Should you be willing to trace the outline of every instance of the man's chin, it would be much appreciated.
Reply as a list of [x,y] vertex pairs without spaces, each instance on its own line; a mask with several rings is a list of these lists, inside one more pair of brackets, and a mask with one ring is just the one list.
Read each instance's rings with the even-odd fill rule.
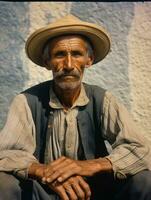
[[57,84],[60,89],[67,90],[72,90],[77,88],[81,85],[81,81],[76,82],[78,81],[72,82],[73,81],[69,81],[67,82],[61,82],[57,83]]

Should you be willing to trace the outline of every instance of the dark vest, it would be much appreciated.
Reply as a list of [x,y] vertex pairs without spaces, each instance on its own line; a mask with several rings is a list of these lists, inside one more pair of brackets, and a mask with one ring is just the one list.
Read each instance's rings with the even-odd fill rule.
[[[101,157],[103,157],[108,154],[102,135],[101,128],[101,121],[102,111],[103,99],[105,90],[97,86],[88,85],[84,83],[85,90],[87,95],[89,99],[89,103],[85,106],[80,106],[78,112],[77,121],[81,144],[81,148],[83,152],[83,156],[82,159],[91,159]],[[32,87],[22,92],[26,96],[28,104],[31,110],[33,119],[35,124],[36,132],[36,149],[34,154],[41,163],[45,162],[47,158],[47,154],[46,149],[47,149],[46,142],[49,138],[49,134],[51,134],[53,123],[53,109],[49,105],[49,92],[50,84],[52,84],[52,81],[48,81],[43,83],[42,83]]]

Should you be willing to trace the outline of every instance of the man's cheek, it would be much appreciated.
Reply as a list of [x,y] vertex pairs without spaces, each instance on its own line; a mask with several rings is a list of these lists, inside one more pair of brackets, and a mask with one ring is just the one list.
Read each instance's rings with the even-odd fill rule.
[[85,66],[86,65],[82,62],[78,61],[73,63],[73,67],[78,69],[79,71],[83,70],[83,69]]
[[53,66],[53,71],[56,72],[60,71],[63,67],[63,64],[61,63],[54,63]]
[[79,72],[82,73],[84,72],[85,66],[86,65],[82,64],[78,67]]

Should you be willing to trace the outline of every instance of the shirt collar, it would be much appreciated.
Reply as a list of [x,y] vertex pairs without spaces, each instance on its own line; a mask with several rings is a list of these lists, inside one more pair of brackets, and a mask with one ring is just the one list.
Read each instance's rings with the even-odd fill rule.
[[[71,109],[77,106],[84,106],[88,104],[89,100],[89,98],[88,98],[84,87],[82,83],[81,88],[81,90],[79,96],[75,102],[74,103],[72,107],[71,108]],[[50,99],[49,104],[51,108],[58,109],[62,109],[64,108],[62,104],[61,104],[54,91],[52,85],[54,84],[51,84],[50,87]]]

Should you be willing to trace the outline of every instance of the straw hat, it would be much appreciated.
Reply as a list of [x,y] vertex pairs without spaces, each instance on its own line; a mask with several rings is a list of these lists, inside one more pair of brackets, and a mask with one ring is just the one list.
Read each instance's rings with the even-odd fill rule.
[[100,26],[90,23],[83,21],[72,15],[68,15],[44,27],[39,29],[32,34],[31,34],[27,40],[26,45],[25,47],[27,56],[36,64],[43,67],[43,61],[42,59],[43,49],[48,40],[49,40],[54,37],[69,34],[75,34],[84,35],[90,42],[92,46],[94,53],[94,63],[96,63],[102,60],[108,53],[110,49],[110,39],[108,35],[104,29]]

